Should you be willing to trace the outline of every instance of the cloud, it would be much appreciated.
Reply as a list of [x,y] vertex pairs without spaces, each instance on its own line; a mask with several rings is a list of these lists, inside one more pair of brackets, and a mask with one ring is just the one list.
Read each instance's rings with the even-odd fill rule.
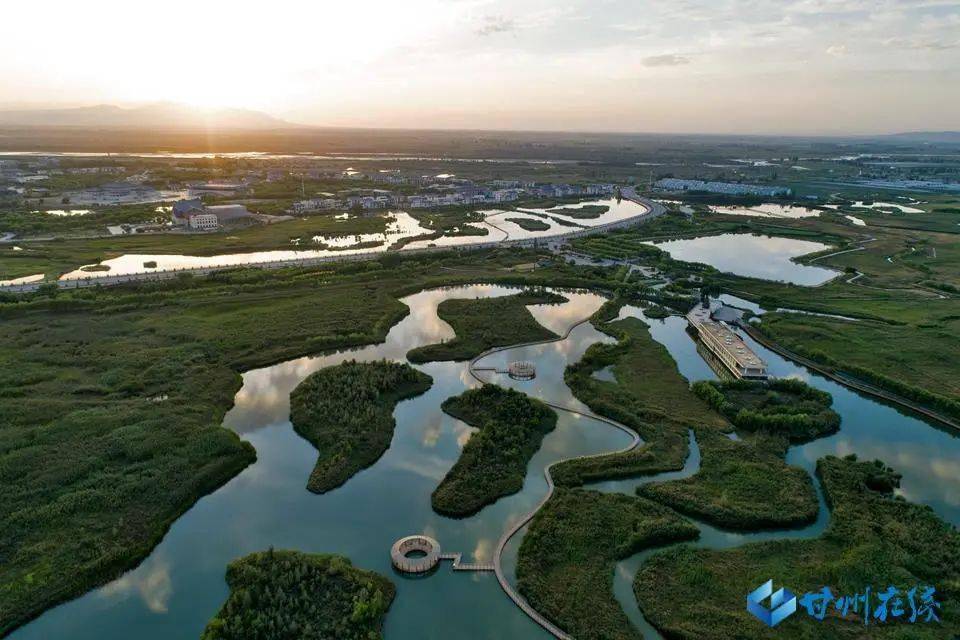
[[828,47],[825,51],[828,55],[839,58],[844,56],[848,53],[846,45],[832,45]]
[[686,65],[691,63],[691,58],[676,54],[664,54],[662,55],[648,56],[642,60],[642,65],[649,67],[665,67]]
[[889,38],[883,43],[887,46],[895,48],[914,50],[937,51],[941,51],[954,49],[960,46],[960,41],[925,40],[901,38]]
[[478,35],[483,36],[487,36],[512,31],[516,28],[516,24],[513,19],[502,15],[489,15],[484,17],[481,25],[475,30]]

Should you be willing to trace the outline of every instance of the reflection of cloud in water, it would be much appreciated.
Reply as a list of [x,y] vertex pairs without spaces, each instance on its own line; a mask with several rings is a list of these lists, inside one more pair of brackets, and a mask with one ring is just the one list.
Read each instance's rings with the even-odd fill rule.
[[562,334],[573,324],[591,315],[601,307],[605,299],[595,294],[558,292],[570,301],[561,305],[536,305],[528,306],[529,311],[540,324],[555,333]]
[[819,284],[838,276],[839,272],[822,267],[798,264],[790,259],[803,255],[826,249],[828,245],[812,241],[737,233],[729,233],[662,242],[648,242],[670,254],[673,259],[708,264],[723,272],[728,272],[740,275],[787,282],[808,286]]
[[493,558],[493,545],[492,540],[485,538],[479,538],[473,551],[474,562],[479,563],[491,562]]
[[432,412],[429,419],[426,423],[423,430],[423,436],[421,441],[424,447],[431,448],[435,447],[442,431],[442,415]]
[[450,466],[450,460],[437,456],[419,456],[412,459],[409,457],[392,460],[392,467],[399,470],[405,471],[417,476],[432,480],[439,483],[446,474]]
[[477,430],[460,421],[457,421],[454,426],[454,431],[458,447],[462,452],[462,450],[471,437]]
[[108,584],[97,592],[104,599],[115,600],[125,598],[133,593],[137,593],[151,612],[159,614],[167,613],[169,600],[173,590],[170,576],[168,563],[161,559],[148,559],[140,568],[124,575],[120,578]]

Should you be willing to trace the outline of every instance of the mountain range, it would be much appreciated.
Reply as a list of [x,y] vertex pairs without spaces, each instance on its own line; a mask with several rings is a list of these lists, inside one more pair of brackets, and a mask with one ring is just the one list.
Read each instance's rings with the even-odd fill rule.
[[55,126],[123,128],[210,129],[288,129],[300,126],[274,117],[260,111],[230,108],[226,109],[200,109],[176,103],[163,102],[133,107],[123,107],[106,104],[91,106],[66,108],[0,110],[0,126]]

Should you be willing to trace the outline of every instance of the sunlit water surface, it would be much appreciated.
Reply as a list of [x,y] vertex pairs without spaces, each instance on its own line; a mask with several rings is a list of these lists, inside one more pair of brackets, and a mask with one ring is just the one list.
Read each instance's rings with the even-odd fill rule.
[[[426,394],[400,403],[395,413],[397,424],[391,447],[378,462],[329,494],[314,495],[304,488],[317,456],[312,446],[295,434],[289,422],[289,393],[312,371],[347,360],[403,359],[408,349],[452,338],[452,329],[436,316],[436,306],[444,299],[509,295],[517,290],[489,285],[423,291],[404,299],[412,313],[392,328],[384,343],[322,356],[301,358],[245,373],[242,387],[223,423],[256,447],[257,461],[179,518],[149,558],[117,580],[50,611],[13,634],[11,638],[196,638],[227,597],[224,569],[231,560],[270,547],[347,555],[358,566],[390,576],[398,587],[397,597],[386,618],[385,635],[389,639],[510,638],[547,638],[547,634],[518,610],[504,595],[492,574],[454,573],[446,565],[427,578],[413,579],[393,573],[389,560],[389,546],[401,536],[422,531],[437,538],[446,550],[465,552],[465,561],[489,562],[497,539],[507,525],[531,509],[547,489],[541,470],[552,461],[575,455],[618,449],[629,442],[625,434],[595,420],[560,412],[556,430],[547,436],[529,466],[523,490],[462,521],[441,517],[431,511],[429,496],[457,458],[473,429],[440,411],[442,400],[476,386],[464,363],[434,363],[417,367],[432,376],[435,384]],[[811,472],[818,457],[856,453],[864,458],[881,457],[903,474],[903,496],[931,506],[948,521],[960,524],[960,437],[842,387],[785,360],[746,338],[776,376],[796,376],[831,394],[843,421],[840,433],[789,450],[787,460]],[[563,383],[564,366],[578,361],[590,344],[612,340],[588,323],[578,325],[564,341],[500,352],[480,361],[484,367],[522,359],[536,363],[537,379],[519,383],[491,373],[491,380],[571,408],[584,409]],[[645,319],[654,338],[669,350],[683,375],[692,380],[716,377],[697,351],[682,319],[646,320],[640,308],[628,306],[620,314]],[[567,294],[569,303],[530,307],[543,325],[559,333],[594,312],[604,300],[595,294]],[[816,523],[803,529],[752,534],[731,533],[700,523],[701,545],[723,548],[776,537],[813,537],[821,533],[829,515],[823,506]],[[634,602],[630,581],[649,551],[617,564],[614,589],[628,616],[650,637],[656,637]],[[640,482],[688,476],[699,467],[699,453],[695,440],[684,471],[647,478],[596,484],[594,489],[632,493]],[[513,576],[519,537],[505,551],[505,570]]]

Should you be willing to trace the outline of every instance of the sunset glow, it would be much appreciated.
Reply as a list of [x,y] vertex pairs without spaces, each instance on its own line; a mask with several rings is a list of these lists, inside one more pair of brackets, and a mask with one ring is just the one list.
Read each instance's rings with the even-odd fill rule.
[[6,30],[0,48],[0,103],[4,107],[170,101],[204,107],[253,108],[305,124],[657,131],[796,132],[879,131],[954,127],[960,75],[960,9],[956,3],[936,0],[812,0],[790,3],[721,1],[680,3],[576,0],[561,5],[543,0],[410,0],[403,2],[302,3],[279,0],[269,6],[174,0],[148,15],[115,0],[97,0],[88,3],[10,2],[3,10],[6,24],[31,26]]

